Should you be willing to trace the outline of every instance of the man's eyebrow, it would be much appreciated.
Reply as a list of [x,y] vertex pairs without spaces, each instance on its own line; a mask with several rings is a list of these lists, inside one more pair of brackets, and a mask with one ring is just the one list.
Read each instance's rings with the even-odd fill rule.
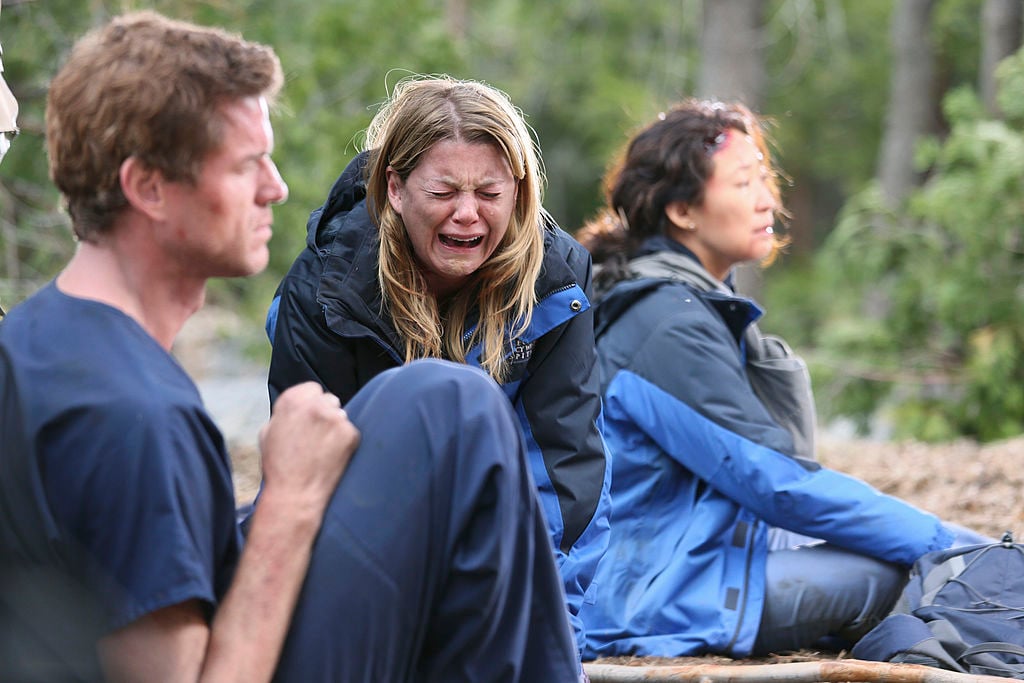
[[259,161],[265,158],[270,158],[273,151],[262,151],[260,152],[254,152],[243,157],[243,161]]

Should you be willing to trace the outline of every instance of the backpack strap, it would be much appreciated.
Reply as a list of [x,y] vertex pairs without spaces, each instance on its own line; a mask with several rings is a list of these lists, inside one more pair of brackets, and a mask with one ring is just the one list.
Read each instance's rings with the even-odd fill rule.
[[922,578],[921,587],[922,594],[919,602],[919,606],[931,605],[938,592],[946,585],[947,581],[961,574],[967,566],[963,554],[957,554],[936,565]]
[[982,642],[966,649],[956,658],[958,664],[962,665],[968,673],[1005,676],[1019,679],[1024,677],[1024,664],[1007,662],[1003,657],[997,656],[1001,654],[1024,658],[1024,648],[1007,642]]
[[990,653],[994,652],[1018,655],[1024,658],[1024,647],[1018,646],[1011,643],[998,642],[985,642],[977,644],[966,649],[959,655],[958,659],[962,660],[972,655],[983,653]]

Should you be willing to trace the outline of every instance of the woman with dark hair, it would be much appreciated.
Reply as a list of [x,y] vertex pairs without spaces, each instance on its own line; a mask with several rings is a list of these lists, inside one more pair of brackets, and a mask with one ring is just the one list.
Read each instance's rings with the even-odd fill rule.
[[773,228],[783,209],[761,122],[749,109],[739,105],[686,100],[636,133],[606,178],[607,206],[577,236],[601,265],[596,280],[605,293],[596,307],[595,320],[607,442],[613,456],[611,542],[595,578],[602,591],[581,613],[588,636],[585,658],[627,654],[671,656],[717,653],[740,657],[831,643],[853,642],[889,611],[906,578],[906,569],[923,553],[979,537],[815,462],[813,399],[806,367],[781,340],[763,336],[754,324],[762,310],[733,290],[732,273],[736,264],[769,260],[782,243]]

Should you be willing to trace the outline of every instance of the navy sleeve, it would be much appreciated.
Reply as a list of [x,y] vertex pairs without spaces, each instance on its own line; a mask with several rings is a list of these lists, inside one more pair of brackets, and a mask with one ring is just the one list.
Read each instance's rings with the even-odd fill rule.
[[105,584],[96,587],[105,598],[111,631],[156,610],[198,598],[211,612],[228,588],[240,550],[240,537],[234,522],[234,500],[230,468],[219,432],[201,411],[171,408],[156,398],[150,401],[81,407],[79,413],[43,431],[41,447],[42,465],[46,471],[46,494],[55,516],[94,564],[89,573]]
[[[557,519],[561,520],[561,534],[553,537],[572,622],[580,648],[583,641],[583,625],[577,616],[587,595],[599,561],[607,548],[610,510],[610,462],[601,433],[601,403],[594,337],[593,309],[587,308],[539,339],[531,361],[529,378],[524,383],[520,400],[529,448],[539,450],[554,496],[542,496],[542,501],[548,505],[554,497],[558,504],[557,517],[548,510],[548,524],[557,532]],[[568,263],[575,273],[582,292],[590,287],[590,256],[579,247],[570,252]],[[547,485],[538,477],[542,494]],[[571,301],[559,302],[569,307]],[[551,298],[558,300],[564,292]]]

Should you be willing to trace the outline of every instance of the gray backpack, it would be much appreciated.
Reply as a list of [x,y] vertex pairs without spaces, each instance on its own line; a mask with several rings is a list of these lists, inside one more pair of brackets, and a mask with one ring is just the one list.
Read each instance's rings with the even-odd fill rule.
[[853,657],[869,660],[921,664],[964,673],[1000,676],[1024,680],[1024,546],[1015,542],[1008,531],[1000,542],[931,552],[921,557],[912,568],[909,580],[891,614],[860,640],[852,650]]

